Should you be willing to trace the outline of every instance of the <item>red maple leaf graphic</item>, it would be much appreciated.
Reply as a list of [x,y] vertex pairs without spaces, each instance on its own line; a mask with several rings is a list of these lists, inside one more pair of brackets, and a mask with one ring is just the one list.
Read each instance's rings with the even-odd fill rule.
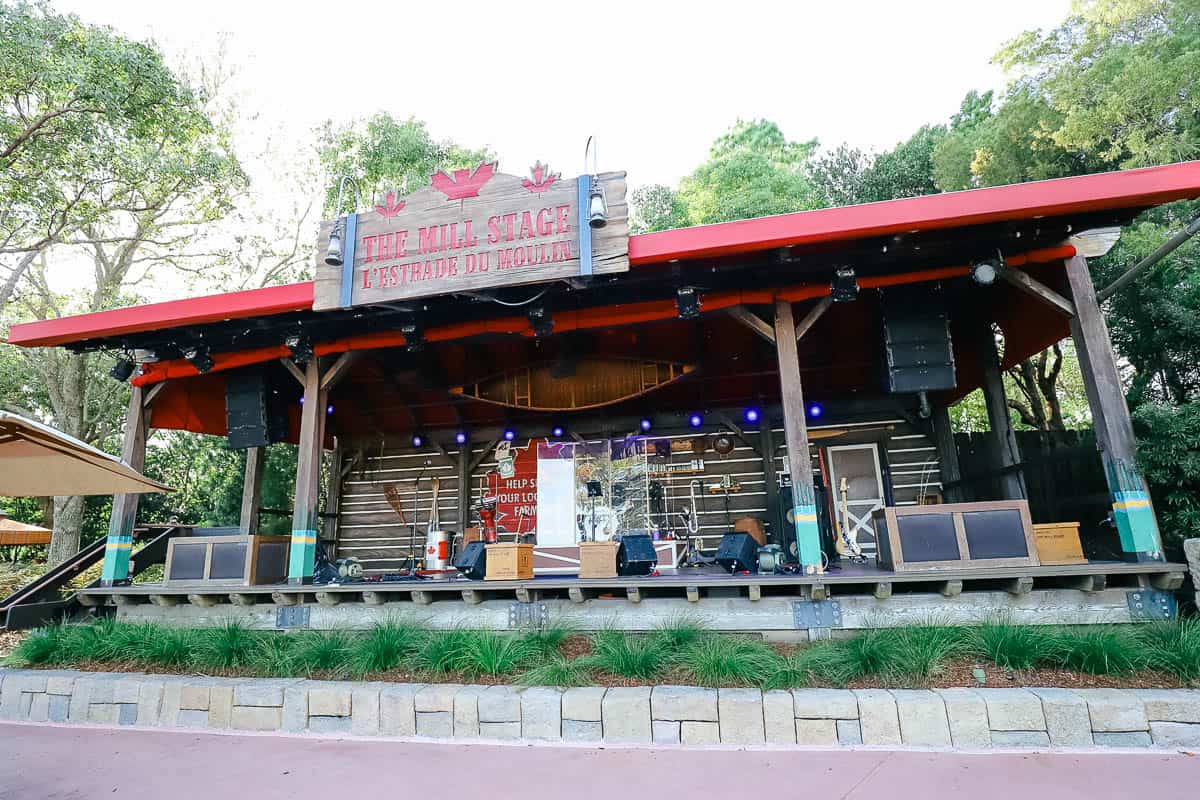
[[544,191],[550,187],[560,177],[560,173],[551,173],[548,166],[538,161],[531,169],[531,176],[533,180],[524,179],[521,184],[529,191],[534,193]]
[[402,200],[396,200],[396,196],[394,191],[389,191],[386,196],[384,205],[375,205],[375,211],[385,218],[391,218],[396,216],[406,205],[406,201]]
[[495,174],[496,162],[484,162],[477,166],[474,170],[464,169],[455,170],[452,177],[440,170],[431,177],[433,187],[445,194],[448,199],[452,200],[478,196],[480,190]]

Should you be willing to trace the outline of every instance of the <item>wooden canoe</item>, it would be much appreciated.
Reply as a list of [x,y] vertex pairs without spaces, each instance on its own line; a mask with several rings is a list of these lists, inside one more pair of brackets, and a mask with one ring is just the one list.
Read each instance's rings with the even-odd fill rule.
[[697,365],[674,362],[607,357],[579,359],[573,376],[557,378],[552,374],[555,362],[529,366],[494,375],[475,383],[451,388],[450,393],[507,407],[541,411],[579,411],[613,404],[639,396],[669,384],[695,371]]

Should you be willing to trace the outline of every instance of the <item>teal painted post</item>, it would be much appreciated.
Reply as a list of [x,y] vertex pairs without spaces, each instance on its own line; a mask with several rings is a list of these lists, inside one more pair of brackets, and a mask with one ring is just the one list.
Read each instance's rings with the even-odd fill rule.
[[792,483],[793,508],[792,515],[795,531],[797,556],[803,573],[811,575],[823,572],[819,529],[817,520],[811,458],[807,434],[806,413],[799,367],[796,334],[791,305],[785,301],[775,301],[775,334],[787,450]]
[[1069,322],[1094,423],[1097,440],[1112,501],[1113,517],[1119,534],[1124,559],[1133,562],[1156,562],[1165,560],[1160,535],[1147,486],[1136,467],[1136,442],[1122,384],[1116,366],[1109,335],[1085,258],[1077,255],[1066,261],[1066,272],[1076,313]]
[[320,474],[327,392],[320,385],[319,359],[315,356],[304,366],[305,377],[298,454],[293,521],[289,558],[288,584],[299,585],[312,583],[315,565],[315,552],[318,533],[318,507]]
[[[114,494],[109,530],[106,541],[101,577],[101,586],[113,586],[129,579],[133,534],[139,498],[138,494]],[[150,410],[147,406],[143,387],[133,386],[127,411],[122,454],[122,459],[127,465],[140,472],[144,466],[146,443],[149,427]]]

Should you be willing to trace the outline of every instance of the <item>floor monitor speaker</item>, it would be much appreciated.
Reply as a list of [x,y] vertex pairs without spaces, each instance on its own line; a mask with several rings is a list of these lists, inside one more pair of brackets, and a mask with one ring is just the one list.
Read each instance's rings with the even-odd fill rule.
[[617,555],[617,574],[623,576],[632,575],[648,575],[653,572],[657,565],[657,556],[651,536],[642,534],[626,535],[622,536]]
[[720,543],[716,556],[716,561],[730,573],[746,572],[757,573],[757,555],[758,545],[750,534],[737,532],[725,534]]
[[453,566],[464,576],[473,580],[484,580],[486,573],[486,547],[484,542],[475,541],[468,544],[454,559]]

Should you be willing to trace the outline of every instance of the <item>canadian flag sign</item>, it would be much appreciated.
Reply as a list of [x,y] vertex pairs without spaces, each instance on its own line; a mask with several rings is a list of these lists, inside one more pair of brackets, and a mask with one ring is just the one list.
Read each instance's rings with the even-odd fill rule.
[[[525,177],[498,173],[493,162],[473,167],[439,172],[432,176],[430,185],[405,196],[389,190],[369,209],[342,221],[344,265],[334,266],[323,261],[335,220],[324,222],[320,233],[313,308],[318,310],[384,303],[408,298],[433,296],[500,286],[547,282],[585,274],[618,273],[629,269],[625,173],[605,173],[589,178],[566,179],[538,161]],[[605,226],[592,228],[583,214],[589,198],[580,181],[596,181],[608,208]]]

